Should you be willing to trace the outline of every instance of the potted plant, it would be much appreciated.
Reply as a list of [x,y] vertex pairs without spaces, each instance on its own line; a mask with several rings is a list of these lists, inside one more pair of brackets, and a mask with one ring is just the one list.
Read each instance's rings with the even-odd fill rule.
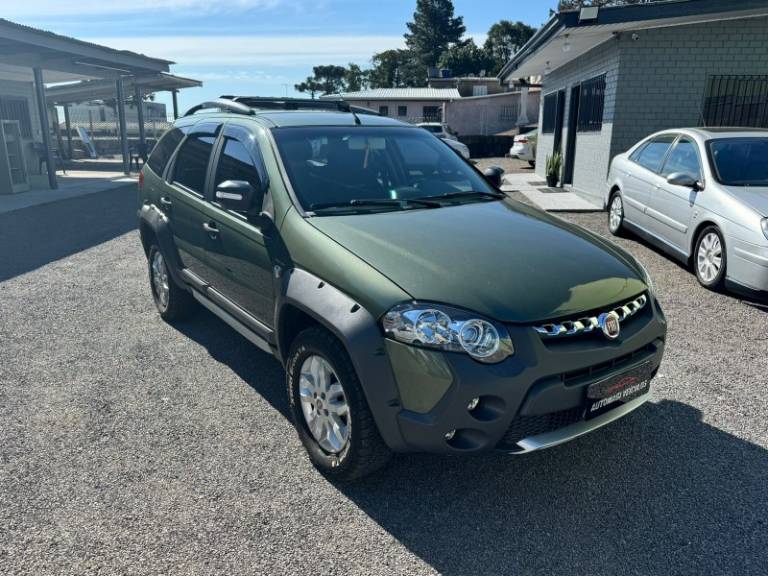
[[562,163],[562,157],[560,152],[556,152],[552,155],[547,155],[546,160],[546,175],[547,185],[550,187],[555,187],[559,180]]

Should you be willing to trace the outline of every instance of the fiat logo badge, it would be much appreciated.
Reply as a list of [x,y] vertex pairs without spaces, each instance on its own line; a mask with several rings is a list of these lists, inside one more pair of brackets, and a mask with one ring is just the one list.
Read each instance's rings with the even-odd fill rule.
[[616,312],[602,313],[598,319],[598,324],[605,336],[609,339],[614,340],[620,336],[620,320],[618,315]]

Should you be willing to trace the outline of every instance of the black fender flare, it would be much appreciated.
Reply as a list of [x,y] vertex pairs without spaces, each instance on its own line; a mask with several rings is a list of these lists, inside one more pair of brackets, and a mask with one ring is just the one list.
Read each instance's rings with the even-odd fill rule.
[[180,272],[183,266],[174,241],[170,222],[167,216],[158,208],[153,204],[143,204],[139,211],[140,229],[142,243],[147,253],[149,248],[146,244],[143,231],[147,227],[151,230],[155,237],[168,266],[169,271],[173,279],[177,285],[187,289],[187,284],[183,279]]
[[396,417],[401,410],[399,393],[389,359],[386,353],[384,338],[376,318],[353,299],[335,287],[306,271],[299,269],[291,269],[282,276],[276,304],[276,323],[279,358],[286,360],[288,353],[284,340],[279,333],[283,310],[289,305],[301,310],[335,335],[346,348],[360,381],[367,401],[382,438],[389,447],[396,451],[407,451]]

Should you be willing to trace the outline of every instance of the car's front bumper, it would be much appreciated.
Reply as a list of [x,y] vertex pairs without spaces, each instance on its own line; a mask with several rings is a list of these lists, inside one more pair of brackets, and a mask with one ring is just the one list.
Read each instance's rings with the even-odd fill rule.
[[749,289],[762,292],[768,291],[768,247],[733,237],[726,237],[726,245],[729,249],[729,260],[727,264],[727,276],[729,280]]
[[[509,326],[516,354],[499,364],[488,365],[477,362],[464,354],[429,351],[387,341],[387,348],[400,394],[403,409],[398,413],[398,427],[409,450],[431,452],[477,452],[496,449],[519,453],[554,446],[598,428],[635,409],[648,399],[649,394],[634,399],[589,421],[583,420],[587,389],[590,385],[649,362],[651,374],[655,375],[662,360],[666,330],[666,321],[655,299],[651,297],[644,311],[622,325],[622,336],[614,342],[595,334],[546,341],[529,326]],[[479,408],[469,411],[469,404],[476,398],[480,399]]]

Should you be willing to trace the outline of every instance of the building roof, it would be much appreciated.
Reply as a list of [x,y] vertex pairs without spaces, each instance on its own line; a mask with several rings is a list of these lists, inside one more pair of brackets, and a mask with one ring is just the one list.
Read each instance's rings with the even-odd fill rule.
[[[503,82],[511,78],[520,78],[543,74],[547,65],[553,71],[612,38],[620,32],[678,25],[685,25],[722,20],[764,16],[768,15],[768,2],[764,0],[664,0],[641,4],[573,10],[556,13],[512,58],[497,75]],[[562,50],[566,41],[571,45],[569,51]]]
[[0,19],[0,66],[9,76],[20,77],[27,75],[31,76],[31,68],[40,66],[44,71],[44,82],[55,82],[93,78],[116,78],[127,75],[144,75],[168,72],[171,61],[150,57],[134,52],[115,49],[15,23],[4,19]]
[[[77,82],[46,87],[46,98],[49,103],[56,104],[63,104],[84,102],[93,100],[115,98],[115,83],[110,80],[84,80]],[[145,94],[160,91],[166,91],[203,86],[200,81],[164,73],[159,74],[124,78],[124,89],[126,94],[133,94],[134,87],[138,85],[143,89]]]
[[321,96],[322,99],[361,100],[416,100],[420,101],[425,100],[440,100],[445,101],[462,98],[457,88],[380,88],[374,89]]

